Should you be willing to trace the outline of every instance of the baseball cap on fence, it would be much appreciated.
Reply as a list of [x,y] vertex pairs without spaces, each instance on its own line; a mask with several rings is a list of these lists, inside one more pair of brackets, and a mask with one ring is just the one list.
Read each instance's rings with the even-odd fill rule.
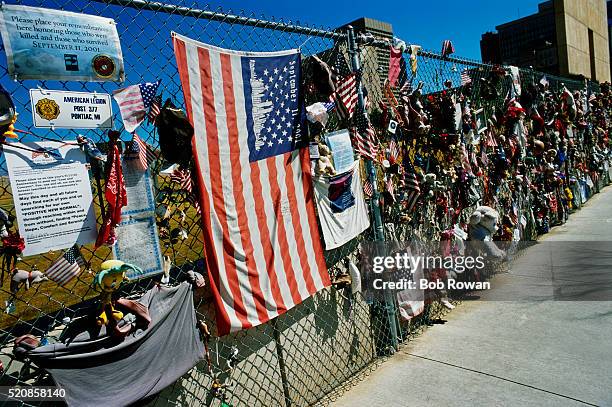
[[5,126],[11,124],[16,114],[15,106],[10,95],[0,83],[0,126]]

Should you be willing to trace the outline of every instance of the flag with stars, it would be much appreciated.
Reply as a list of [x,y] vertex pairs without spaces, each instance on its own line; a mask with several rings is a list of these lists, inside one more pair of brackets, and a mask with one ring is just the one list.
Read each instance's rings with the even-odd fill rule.
[[114,91],[113,96],[118,103],[123,123],[126,131],[131,133],[135,131],[138,126],[143,122],[149,110],[156,95],[157,90],[160,84],[160,79],[156,82],[152,83],[145,83],[129,86],[125,88]]
[[300,92],[300,55],[298,50],[262,53],[232,51],[201,43],[173,33],[173,43],[188,116],[194,128],[194,153],[204,229],[205,254],[216,310],[217,326],[221,335],[259,325],[285,312],[330,284],[316,218],[312,178],[307,140],[303,140],[303,103]]
[[60,285],[64,285],[70,281],[80,273],[81,267],[85,265],[85,263],[81,255],[77,245],[74,245],[52,263],[45,273],[49,279],[56,282]]

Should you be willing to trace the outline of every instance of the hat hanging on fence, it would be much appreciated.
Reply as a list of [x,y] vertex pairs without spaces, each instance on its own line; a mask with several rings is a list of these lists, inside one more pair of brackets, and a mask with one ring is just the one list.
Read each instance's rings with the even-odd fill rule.
[[14,119],[16,118],[16,111],[15,106],[10,95],[0,83],[0,126],[6,126],[14,123]]
[[187,166],[192,157],[191,141],[194,133],[194,130],[189,121],[184,111],[176,106],[168,99],[165,103],[155,122],[158,131],[160,151],[163,158],[168,162],[181,164]]

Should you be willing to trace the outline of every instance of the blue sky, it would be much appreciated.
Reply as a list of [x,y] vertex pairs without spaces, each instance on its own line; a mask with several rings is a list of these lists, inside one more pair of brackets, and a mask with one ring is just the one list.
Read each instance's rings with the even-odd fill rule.
[[[28,89],[39,86],[50,89],[109,93],[122,86],[161,79],[164,98],[172,97],[180,104],[183,97],[175,67],[170,31],[175,31],[207,43],[233,49],[267,51],[301,47],[303,53],[307,55],[327,49],[333,45],[333,41],[294,34],[285,34],[275,31],[235,26],[173,15],[138,11],[86,0],[7,0],[7,2],[55,9],[64,2],[66,10],[104,16],[115,19],[122,45],[127,79],[125,84],[82,82],[32,81],[14,82],[7,76],[4,49],[0,45],[0,82],[12,94],[20,114],[19,127],[55,137],[54,133],[71,139],[78,133],[92,134],[92,138],[103,137],[79,130],[56,130],[52,132],[32,127]],[[536,12],[538,0],[515,0],[509,5],[494,1],[478,0],[467,1],[437,0],[417,1],[371,1],[359,0],[349,1],[312,0],[308,2],[286,1],[220,0],[206,1],[184,0],[162,0],[169,3],[214,9],[220,6],[225,12],[312,25],[319,27],[334,28],[363,16],[370,17],[392,23],[396,35],[410,43],[418,44],[438,52],[444,39],[451,39],[455,45],[456,55],[480,60],[479,42],[481,34],[504,22]],[[141,138],[150,139],[152,128],[146,125],[141,128]],[[118,110],[115,106],[114,113],[118,120]],[[0,155],[0,168],[4,165]]]
[[243,9],[247,14],[253,13],[288,20],[298,20],[304,23],[334,27],[364,16],[370,17],[392,23],[396,34],[407,42],[419,44],[428,49],[439,51],[443,40],[450,38],[453,42],[457,55],[480,60],[479,40],[482,33],[494,29],[496,25],[537,12],[538,0],[514,0],[510,2],[479,0],[375,1],[356,0],[352,1],[313,0],[307,1],[255,1],[226,0],[210,2],[196,2],[201,5],[208,4],[212,7],[221,6],[226,11],[231,9],[236,13]]

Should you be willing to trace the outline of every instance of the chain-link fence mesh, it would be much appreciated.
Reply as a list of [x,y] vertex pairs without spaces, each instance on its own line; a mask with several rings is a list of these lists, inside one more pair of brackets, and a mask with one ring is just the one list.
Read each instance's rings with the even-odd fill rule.
[[[446,312],[437,300],[425,306],[425,312],[410,321],[401,320],[394,297],[390,295],[383,301],[366,299],[339,284],[320,293],[267,324],[209,341],[212,373],[204,361],[148,403],[152,405],[218,405],[222,400],[232,405],[263,406],[302,406],[328,401],[326,397],[381,357],[393,353],[398,345]],[[60,0],[19,0],[11,3],[86,13],[115,19],[122,46],[127,84],[161,81],[160,92],[179,106],[185,106],[171,42],[171,30],[222,48],[258,51],[273,51],[299,47],[304,59],[317,54],[330,66],[337,63],[339,54],[352,70],[347,29],[325,30],[282,21],[273,22],[254,15],[234,15],[217,10],[199,9],[196,2],[178,1],[164,3],[132,0],[96,1]],[[494,182],[477,175],[472,182],[479,199],[465,203],[459,212],[453,210],[462,188],[449,174],[457,158],[446,151],[450,144],[445,138],[457,137],[455,129],[433,128],[430,136],[410,137],[400,140],[401,151],[426,172],[437,172],[445,187],[429,197],[424,196],[410,216],[404,216],[400,202],[390,204],[385,194],[386,183],[379,164],[375,165],[377,177],[372,180],[384,200],[381,208],[378,193],[367,199],[371,209],[382,208],[382,228],[385,240],[438,240],[440,233],[465,220],[479,203],[494,206],[503,218],[514,202],[520,202],[519,215],[541,204],[526,186],[509,177]],[[14,309],[0,314],[0,359],[4,365],[0,385],[36,385],[52,383],[48,375],[12,356],[12,339],[25,333],[52,340],[59,336],[66,319],[84,315],[99,295],[90,284],[101,262],[113,256],[108,248],[80,247],[88,269],[63,287],[49,280],[13,294],[10,288],[11,268],[46,270],[61,252],[21,258],[14,264],[4,265],[0,304],[14,303]],[[416,56],[406,53],[406,60],[415,59],[417,68],[413,76],[409,64],[402,84],[414,91],[422,81],[422,93],[429,108],[446,94],[469,99],[473,111],[482,108],[484,120],[503,113],[512,81],[503,68],[421,50]],[[200,217],[182,186],[159,173],[166,165],[160,157],[151,165],[163,253],[173,260],[172,281],[179,280],[183,272],[194,269],[205,275]],[[393,105],[392,97],[401,101],[401,84],[391,89],[385,82],[390,43],[379,40],[369,44],[357,33],[357,59],[361,65],[359,76],[366,91],[365,106],[375,128],[383,157],[395,136],[387,131],[383,110]],[[35,135],[22,134],[21,141],[37,141],[35,134],[57,140],[72,140],[81,133],[105,148],[106,134],[100,131],[48,130],[35,129],[28,118],[32,115],[28,90],[34,88],[109,93],[126,84],[58,81],[19,81],[9,78],[4,51],[0,79],[12,96],[21,116],[16,126]],[[564,202],[550,218],[552,224],[564,221],[570,208],[580,207],[582,175],[601,168],[582,168],[577,164],[588,161],[593,142],[577,145],[576,161],[568,174],[577,179],[571,200],[562,186],[546,191]],[[347,273],[349,260],[359,264],[359,244],[376,238],[374,218],[370,230],[342,247],[324,254],[333,281],[340,282]],[[4,156],[0,156],[0,207],[14,215],[13,201]],[[154,285],[159,278],[145,278],[122,286],[121,295],[134,298]],[[565,86],[572,91],[585,89],[582,82],[546,75],[550,90],[557,96]],[[211,294],[201,296],[197,305],[199,316],[215,330]],[[542,219],[525,216],[524,235],[528,240],[547,230]],[[158,137],[152,125],[145,123],[136,133],[157,152]],[[101,222],[102,179],[91,177],[97,216]],[[544,74],[522,69],[521,74],[523,89],[540,82]],[[332,115],[327,132],[348,125]],[[233,349],[237,347],[237,364],[232,370],[226,367]],[[124,132],[122,139],[127,142],[132,137]],[[122,121],[115,111],[115,124]],[[593,93],[598,85],[590,84]]]

